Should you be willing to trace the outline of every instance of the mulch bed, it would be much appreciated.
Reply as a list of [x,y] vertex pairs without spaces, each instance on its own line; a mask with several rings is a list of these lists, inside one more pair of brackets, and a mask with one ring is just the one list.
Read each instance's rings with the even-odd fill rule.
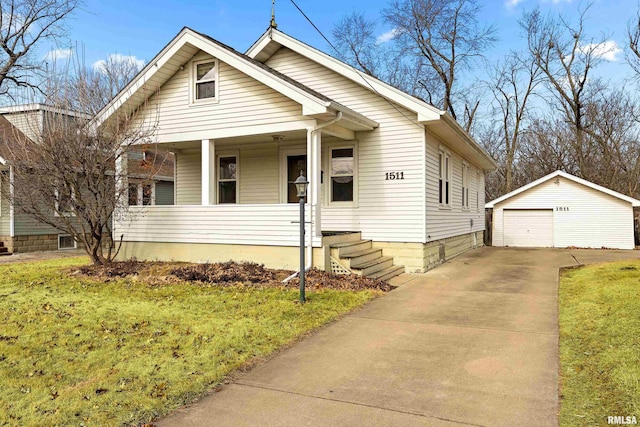
[[[119,278],[129,277],[155,285],[184,282],[224,286],[269,287],[280,287],[295,288],[299,287],[299,281],[297,277],[284,284],[282,280],[291,275],[294,271],[270,269],[256,263],[240,263],[232,262],[205,264],[193,264],[162,262],[144,262],[133,259],[100,266],[88,265],[76,269],[75,273],[105,281],[109,281]],[[335,275],[314,268],[307,272],[305,279],[305,288],[315,290],[323,289],[352,290],[374,289],[386,292],[393,289],[387,282],[355,275]]]

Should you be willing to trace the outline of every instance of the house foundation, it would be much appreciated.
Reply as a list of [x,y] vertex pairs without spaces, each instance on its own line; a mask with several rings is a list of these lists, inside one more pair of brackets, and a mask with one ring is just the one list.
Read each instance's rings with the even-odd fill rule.
[[[10,247],[9,251],[15,253],[46,251],[58,250],[58,234],[44,234],[40,235],[16,236],[3,240],[6,246]],[[8,246],[10,242],[11,246]]]
[[[264,267],[280,269],[299,270],[299,247],[281,246],[246,245],[199,243],[142,242],[123,241],[117,260],[124,260],[134,258],[141,260],[176,261],[204,263],[226,262],[230,261],[241,262],[253,262],[266,265]],[[324,270],[324,254],[322,248],[313,248],[313,267]]]
[[468,250],[483,246],[483,232],[479,231],[425,243],[373,242],[373,247],[383,249],[383,255],[393,257],[396,264],[405,266],[405,271],[409,273],[422,273],[434,268],[440,264]]

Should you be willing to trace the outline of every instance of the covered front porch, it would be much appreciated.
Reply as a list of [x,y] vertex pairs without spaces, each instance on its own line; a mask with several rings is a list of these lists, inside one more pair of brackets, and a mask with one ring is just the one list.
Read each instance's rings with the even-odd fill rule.
[[[326,267],[323,251],[323,234],[339,231],[359,231],[357,220],[345,220],[357,207],[358,180],[356,131],[374,131],[375,122],[349,119],[339,112],[333,119],[316,122],[301,129],[278,129],[274,126],[274,132],[188,141],[158,143],[159,147],[175,153],[175,206],[130,206],[117,215],[114,227],[115,238],[124,240],[130,248],[136,246],[135,255],[140,257],[142,251],[150,252],[143,258],[153,258],[159,242],[166,248],[173,246],[174,259],[186,258],[198,261],[220,260],[220,253],[214,256],[210,251],[222,252],[225,260],[238,259],[265,262],[274,257],[281,261],[282,255],[299,246],[299,205],[293,181],[302,173],[309,181],[306,203],[306,243],[309,260],[321,269]],[[323,220],[323,207],[342,211],[342,221]],[[283,266],[294,267],[296,257],[293,251],[291,259]],[[197,256],[181,257],[183,251],[200,252]],[[260,252],[267,253],[278,248],[275,252],[261,260]],[[207,245],[208,250],[193,245]],[[318,251],[314,256],[312,247]]]

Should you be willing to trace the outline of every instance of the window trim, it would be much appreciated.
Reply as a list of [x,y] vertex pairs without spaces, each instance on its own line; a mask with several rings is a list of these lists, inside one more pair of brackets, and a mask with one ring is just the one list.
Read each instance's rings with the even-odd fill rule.
[[[441,146],[439,149],[438,158],[439,173],[438,176],[438,203],[440,208],[451,208],[452,190],[451,180],[452,174],[452,163],[450,151]],[[449,184],[447,189],[447,183]]]
[[[59,213],[60,209],[59,208],[59,190],[56,188],[54,191],[54,195],[55,199],[54,204],[54,217],[75,217],[76,215],[75,211],[73,209],[69,212],[65,212]],[[75,201],[76,195],[75,197],[75,193],[72,189],[71,194],[71,199]]]
[[[210,58],[208,59],[204,59],[191,62],[190,77],[189,76],[190,98],[190,103],[193,105],[211,103],[217,103],[219,100],[219,62],[217,58]],[[197,66],[204,64],[211,63],[214,62],[215,75],[214,79],[211,79],[200,82],[197,79]],[[205,83],[213,80],[215,84],[215,97],[197,99],[197,83]]]
[[470,210],[469,195],[469,181],[470,167],[469,163],[464,160],[462,162],[461,189],[462,193],[462,210]]
[[[128,191],[127,194],[127,201],[128,206],[154,206],[156,197],[156,181],[146,181],[133,179],[129,179],[129,188],[133,185],[137,185],[137,204],[134,205],[128,204],[129,201],[128,196]],[[143,185],[151,185],[151,197],[149,205],[143,205]]]
[[77,242],[75,238],[73,240],[74,244],[73,247],[68,247],[62,248],[60,245],[60,238],[63,237],[72,237],[71,235],[67,234],[58,234],[58,250],[70,250],[77,249]]
[[[216,152],[215,175],[216,186],[215,189],[216,195],[215,199],[217,204],[226,205],[232,205],[235,203],[220,203],[220,182],[229,182],[236,181],[236,199],[235,204],[240,204],[240,159],[239,150],[233,150],[231,151],[224,151]],[[234,157],[236,161],[236,180],[229,180],[229,179],[221,181],[219,172],[220,168],[220,158],[228,158],[230,157]]]
[[[358,177],[359,173],[358,162],[358,146],[357,141],[339,141],[341,142],[330,143],[326,145],[324,155],[325,160],[323,169],[327,172],[323,173],[324,177],[322,185],[326,184],[323,199],[326,207],[358,207],[359,201],[359,182]],[[331,178],[332,180],[331,167],[332,151],[342,149],[353,149],[353,156],[354,160],[353,169],[353,201],[332,201],[332,191]]]
[[480,174],[480,170],[476,170],[475,186],[476,192],[476,211],[480,213],[479,196]]

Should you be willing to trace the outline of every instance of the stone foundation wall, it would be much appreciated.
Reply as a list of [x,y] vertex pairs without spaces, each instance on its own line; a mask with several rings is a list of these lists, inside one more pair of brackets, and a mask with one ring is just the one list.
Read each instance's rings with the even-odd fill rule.
[[476,248],[484,245],[483,240],[484,232],[480,231],[473,233],[465,234],[431,242],[424,245],[424,260],[425,270],[429,270],[446,261],[470,249]]
[[9,236],[0,236],[0,242],[1,240],[4,244],[4,246],[8,248],[8,252],[11,253],[13,252],[13,237]]
[[389,256],[394,258],[394,265],[405,265],[405,272],[410,273],[420,273],[425,272],[450,259],[470,249],[483,246],[483,232],[481,231],[430,242],[425,244],[421,243],[373,242],[373,247],[383,249],[383,256]]
[[[13,247],[11,251],[15,253],[20,253],[42,251],[47,251],[58,250],[58,234],[47,234],[45,235],[15,236],[13,238]],[[5,240],[5,246],[7,243]]]

